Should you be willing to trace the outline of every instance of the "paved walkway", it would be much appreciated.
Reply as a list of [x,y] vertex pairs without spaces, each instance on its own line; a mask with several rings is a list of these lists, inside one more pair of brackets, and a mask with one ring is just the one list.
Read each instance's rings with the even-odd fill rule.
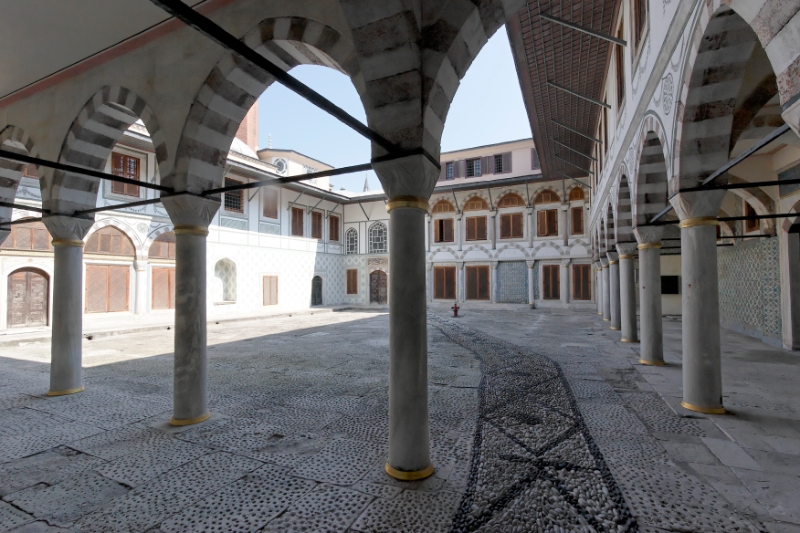
[[[85,341],[86,393],[47,399],[48,343],[0,348],[0,530],[23,532],[68,531],[217,531],[454,532],[601,531],[746,531],[797,532],[798,455],[796,387],[800,374],[794,355],[733,334],[725,336],[726,366],[727,405],[737,414],[704,418],[673,411],[679,384],[678,358],[670,351],[665,369],[642,368],[630,346],[620,345],[593,313],[532,310],[520,308],[466,309],[464,318],[451,319],[433,309],[429,319],[431,432],[435,476],[417,483],[400,483],[385,475],[388,357],[388,317],[384,314],[349,312],[211,325],[209,387],[213,418],[200,426],[177,429],[165,425],[171,411],[171,334],[162,330]],[[677,322],[668,324],[667,339],[672,343]]]

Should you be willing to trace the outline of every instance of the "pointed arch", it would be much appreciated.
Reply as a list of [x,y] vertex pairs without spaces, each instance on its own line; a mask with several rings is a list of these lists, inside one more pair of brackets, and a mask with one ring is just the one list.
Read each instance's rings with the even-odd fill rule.
[[[19,184],[26,170],[27,165],[4,159],[0,159],[0,201],[11,203],[15,200]],[[22,128],[13,125],[9,125],[0,130],[0,147],[5,150],[38,157],[33,141]],[[0,206],[0,222],[10,221],[12,217],[12,208]],[[6,235],[9,229],[0,229],[0,235]],[[41,172],[37,169],[36,173],[41,176]]]

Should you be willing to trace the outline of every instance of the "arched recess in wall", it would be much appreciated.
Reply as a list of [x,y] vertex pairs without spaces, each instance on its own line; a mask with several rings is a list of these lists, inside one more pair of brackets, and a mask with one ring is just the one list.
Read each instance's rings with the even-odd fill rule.
[[497,208],[521,207],[525,207],[526,203],[524,199],[518,194],[514,192],[509,192],[504,195],[497,200]]
[[557,203],[561,201],[560,196],[553,190],[549,189],[545,189],[537,194],[534,199],[534,204],[537,205],[551,203]]
[[[246,114],[262,93],[274,82],[274,78],[230,52],[226,52],[210,73],[191,106],[176,153],[175,170],[164,182],[178,190],[198,192],[221,186],[224,175],[226,158],[237,131]],[[352,42],[334,29],[318,22],[300,17],[277,17],[263,20],[243,36],[241,40],[250,47],[266,57],[286,72],[301,64],[325,66],[336,69],[350,78],[363,102],[364,84]]]
[[369,227],[368,234],[369,239],[368,244],[369,253],[388,253],[388,234],[386,225],[381,222],[376,222]]
[[7,328],[46,326],[49,324],[50,278],[47,272],[35,267],[23,267],[15,270],[8,275],[7,284],[8,289],[7,314]]
[[236,264],[228,258],[224,258],[216,262],[214,269],[214,288],[213,286],[214,301],[218,303],[232,303],[237,301],[237,271]]
[[345,235],[345,247],[346,254],[359,254],[358,241],[358,231],[354,228],[349,228]]
[[84,256],[86,260],[85,301],[85,313],[104,313],[128,311],[131,309],[131,268],[136,255],[136,249],[132,240],[120,229],[111,225],[107,225],[93,232],[89,237],[84,247]]
[[22,223],[14,224],[5,236],[5,238],[0,245],[1,249],[52,252],[52,239],[45,225],[40,221],[33,219],[29,222],[21,222],[23,219],[17,219]]
[[431,209],[431,214],[445,213],[456,212],[456,210],[452,203],[449,200],[443,199],[435,203]]
[[148,258],[150,259],[169,260],[174,261],[176,256],[176,238],[173,231],[169,231],[159,235],[151,243],[148,250]]
[[[11,203],[15,201],[19,185],[23,177],[39,181],[42,171],[33,165],[27,165],[0,158],[0,201]],[[9,125],[0,130],[0,148],[7,151],[38,157],[33,142],[23,129],[13,125]],[[12,220],[12,208],[0,205],[0,222],[6,222]],[[0,233],[0,239],[7,233],[8,229],[2,229]],[[39,182],[36,187],[41,186]]]
[[578,201],[586,199],[586,194],[584,188],[580,186],[576,185],[568,189],[568,201]]
[[[158,120],[142,98],[126,88],[118,86],[105,86],[94,94],[78,113],[65,138],[58,161],[103,172],[115,146],[127,129],[140,120],[149,133],[161,175],[169,173],[169,161],[166,144]],[[51,184],[43,188],[43,206],[53,212],[65,214],[96,207],[98,193],[103,180],[61,171],[54,171]],[[112,164],[112,173],[131,177],[135,163],[121,160],[118,167]],[[136,190],[131,189],[123,190],[123,194],[128,197],[141,195],[141,189],[133,185]],[[144,180],[140,167],[136,167],[137,179]]]

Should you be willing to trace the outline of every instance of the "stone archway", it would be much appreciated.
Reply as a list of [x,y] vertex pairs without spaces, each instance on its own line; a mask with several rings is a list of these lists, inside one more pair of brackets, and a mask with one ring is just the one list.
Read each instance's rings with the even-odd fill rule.
[[48,274],[36,268],[22,268],[11,273],[8,277],[8,283],[7,328],[47,326],[49,322],[49,288],[50,280]]

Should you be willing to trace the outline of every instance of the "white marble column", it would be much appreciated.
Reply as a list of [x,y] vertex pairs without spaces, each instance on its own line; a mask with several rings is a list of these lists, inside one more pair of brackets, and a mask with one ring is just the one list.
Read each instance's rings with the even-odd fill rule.
[[208,419],[210,415],[207,408],[207,286],[206,267],[207,263],[206,242],[209,225],[220,206],[220,201],[187,195],[164,198],[162,202],[174,225],[174,232],[176,236],[174,367],[173,413],[170,424],[180,426],[198,423]]
[[800,235],[796,233],[790,233],[779,226],[778,232],[780,251],[780,273],[782,332],[782,341],[785,349],[794,350],[800,349],[800,263],[797,258],[800,257]]
[[431,161],[422,155],[412,155],[400,159],[373,163],[375,170],[389,199],[387,206],[390,217],[389,251],[390,255],[389,296],[390,317],[389,402],[389,430],[388,457],[385,469],[390,476],[400,480],[410,481],[429,477],[434,471],[430,456],[428,400],[427,326],[425,292],[424,216],[428,209],[428,201],[440,171]]
[[455,230],[455,237],[457,245],[457,248],[459,252],[463,250],[463,236],[464,230],[462,227],[462,217],[459,213],[455,218],[454,224]]
[[83,254],[84,238],[94,223],[93,219],[82,219],[65,216],[49,216],[42,219],[53,239],[54,254],[53,295],[50,382],[48,396],[58,396],[84,391],[82,376],[82,347],[83,287]]
[[531,306],[535,304],[535,293],[534,272],[536,261],[526,261],[528,269],[527,273],[528,275],[528,302]]
[[466,299],[465,274],[465,261],[457,262],[457,301],[464,302]]
[[567,307],[570,302],[570,290],[571,286],[570,281],[570,268],[571,260],[570,258],[562,259],[560,271],[560,298],[563,306]]
[[135,304],[134,309],[136,315],[141,315],[147,313],[147,296],[148,292],[147,275],[147,267],[148,263],[146,259],[137,259],[134,261],[135,279]]
[[600,261],[602,265],[601,269],[602,287],[602,308],[603,320],[609,322],[611,321],[611,311],[610,280],[609,262],[607,257],[601,257]]
[[634,343],[638,342],[638,336],[635,283],[635,256],[636,245],[631,243],[617,245],[617,249],[619,253],[620,299],[620,318],[621,342]]
[[496,211],[492,211],[489,217],[490,230],[491,234],[491,244],[492,250],[496,250],[497,240],[497,233],[496,216]]
[[426,290],[427,298],[428,302],[433,302],[434,298],[434,273],[433,264],[430,262],[426,262]]
[[610,330],[620,330],[621,326],[620,299],[620,288],[619,265],[618,254],[615,252],[607,252],[607,256],[609,260],[608,266],[609,294],[610,326]]
[[527,226],[528,234],[528,248],[533,248],[534,237],[535,233],[534,222],[534,209],[530,206],[527,210],[527,214],[528,222]]
[[594,263],[595,281],[595,287],[594,291],[596,300],[597,307],[597,311],[598,315],[603,315],[603,295],[602,272],[603,268],[599,260]]
[[490,278],[490,299],[491,303],[497,303],[499,296],[498,291],[499,287],[498,280],[498,272],[497,272],[499,261],[491,261]]
[[569,242],[569,232],[567,212],[569,208],[569,203],[561,203],[559,211],[559,223],[558,221],[559,229],[559,233],[561,237],[563,246],[568,246]]

